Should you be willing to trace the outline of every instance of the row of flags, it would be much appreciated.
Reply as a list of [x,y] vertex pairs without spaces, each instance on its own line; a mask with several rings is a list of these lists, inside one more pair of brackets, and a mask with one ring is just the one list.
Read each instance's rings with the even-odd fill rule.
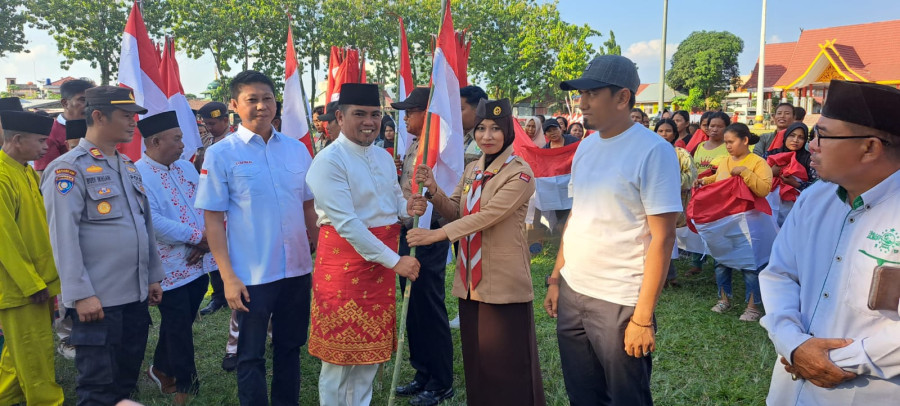
[[[423,137],[419,144],[416,164],[425,163],[432,167],[438,185],[445,190],[453,190],[463,173],[464,136],[460,106],[459,89],[468,85],[468,59],[471,43],[466,31],[455,31],[449,0],[443,0],[444,16],[433,46],[433,61],[430,82],[431,91]],[[175,41],[167,37],[162,50],[150,39],[139,8],[136,3],[132,9],[123,34],[118,79],[120,85],[133,89],[136,102],[149,110],[145,116],[170,111],[176,111],[184,136],[185,149],[182,158],[189,160],[202,145],[194,116],[185,97],[175,53]],[[569,146],[558,149],[543,149],[533,146],[521,127],[517,125],[515,149],[531,166],[537,178],[539,208],[546,210],[570,208],[571,203],[564,185],[568,184],[575,147]],[[291,28],[289,23],[285,56],[285,82],[282,113],[282,132],[301,141],[314,154],[310,125],[311,118],[307,100],[303,92]],[[357,49],[332,47],[329,62],[328,87],[325,95],[330,102],[337,99],[342,83],[366,83],[364,58]],[[406,99],[415,87],[404,23],[400,17],[400,45],[398,67],[398,102]],[[395,151],[402,157],[411,141],[411,135],[407,132],[401,111],[396,127]],[[143,149],[142,137],[137,133],[132,142],[120,145],[119,150],[131,157],[140,157]]]

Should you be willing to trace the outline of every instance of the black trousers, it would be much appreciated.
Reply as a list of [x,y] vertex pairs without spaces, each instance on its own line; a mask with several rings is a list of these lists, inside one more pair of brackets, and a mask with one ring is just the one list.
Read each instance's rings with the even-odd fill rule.
[[207,273],[209,277],[209,283],[212,287],[211,302],[225,304],[226,302],[224,290],[224,283],[218,270]]
[[[237,353],[237,379],[240,404],[244,406],[269,405],[299,405],[300,379],[300,349],[307,341],[310,314],[311,274],[283,279],[262,285],[246,286],[252,301],[243,303],[250,310],[246,312],[236,312],[239,329]],[[265,359],[266,344],[270,318],[272,323],[273,369],[271,388],[271,404],[267,398]]]
[[151,322],[147,301],[102,308],[105,316],[102,320],[93,322],[81,322],[75,309],[67,309],[73,323],[69,342],[76,348],[75,364],[78,372],[76,391],[78,406],[100,406],[113,405],[122,399],[129,398],[135,390],[146,348],[149,327]]
[[635,307],[616,304],[577,293],[562,278],[559,290],[557,333],[563,378],[571,406],[594,405],[618,405],[649,406],[653,404],[650,388],[652,364],[651,356],[636,358],[628,355],[624,349],[624,333]]
[[[417,247],[416,256],[421,265],[418,279],[412,284],[409,309],[407,317],[407,333],[410,351],[410,363],[416,371],[415,380],[425,385],[425,390],[437,390],[451,388],[453,381],[453,352],[452,341],[445,302],[445,272],[449,246],[448,240],[429,245]],[[406,227],[401,231],[399,255],[409,255],[410,249],[406,242]],[[401,290],[405,289],[406,278],[400,278]]]
[[194,357],[194,350],[192,330],[192,325],[207,288],[210,279],[205,274],[187,284],[163,293],[161,302],[158,306],[161,316],[159,332],[159,338],[153,358],[153,364],[156,369],[169,376],[175,378],[177,392],[196,394],[199,388],[199,384]]

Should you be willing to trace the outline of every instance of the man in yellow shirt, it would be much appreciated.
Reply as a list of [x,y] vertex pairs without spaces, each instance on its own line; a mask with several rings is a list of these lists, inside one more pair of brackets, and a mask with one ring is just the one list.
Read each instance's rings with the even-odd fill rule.
[[53,259],[45,210],[39,188],[39,177],[27,161],[39,160],[48,150],[46,142],[53,124],[53,119],[23,112],[1,111],[0,118],[3,128],[4,145],[0,155],[0,239],[5,246],[0,252],[0,317],[7,343],[0,354],[0,404],[61,405],[63,401],[63,390],[55,381],[54,346],[51,315],[53,305],[50,299],[60,293],[60,282]]

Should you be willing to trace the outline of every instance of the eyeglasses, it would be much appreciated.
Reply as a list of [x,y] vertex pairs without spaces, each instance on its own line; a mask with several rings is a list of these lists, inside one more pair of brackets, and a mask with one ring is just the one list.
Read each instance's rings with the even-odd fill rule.
[[822,135],[819,131],[818,126],[814,126],[810,132],[809,141],[816,140],[817,146],[821,146],[820,139],[858,139],[875,138],[882,142],[885,146],[889,146],[892,144],[888,141],[873,135],[846,136],[830,136]]

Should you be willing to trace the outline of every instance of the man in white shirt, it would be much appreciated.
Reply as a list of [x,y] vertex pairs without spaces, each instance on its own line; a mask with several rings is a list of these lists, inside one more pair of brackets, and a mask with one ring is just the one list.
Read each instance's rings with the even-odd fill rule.
[[[300,384],[300,347],[306,343],[309,312],[312,263],[310,252],[317,233],[312,195],[304,183],[311,159],[305,145],[276,131],[272,125],[276,107],[273,82],[267,77],[256,71],[245,71],[235,76],[231,84],[231,108],[240,115],[242,122],[234,134],[211,146],[206,152],[195,207],[205,210],[208,243],[219,267],[228,304],[237,314],[240,338],[237,350],[238,395],[242,405],[268,405],[265,363],[266,339],[270,318],[272,324],[273,362],[271,404],[298,404]],[[307,237],[308,229],[312,242]]]
[[176,113],[169,111],[144,118],[137,123],[146,148],[142,158],[134,164],[142,176],[155,228],[156,244],[166,275],[161,284],[163,296],[158,308],[161,315],[159,339],[148,375],[165,394],[176,393],[175,404],[186,404],[190,396],[197,394],[199,385],[194,356],[192,325],[208,285],[208,272],[217,269],[207,244],[202,210],[193,208],[198,182],[198,174],[190,162],[179,159],[184,148],[181,131]]
[[579,90],[585,127],[599,132],[599,136],[587,138],[580,143],[573,160],[570,193],[573,198],[571,219],[564,233],[544,304],[549,316],[558,318],[557,333],[564,379],[569,400],[574,405],[651,405],[650,378],[652,364],[649,355],[655,348],[655,329],[654,310],[664,282],[675,237],[675,220],[681,211],[679,163],[673,149],[666,141],[629,117],[640,81],[632,60],[616,55],[604,55],[590,61],[581,78],[560,83],[562,90]]
[[414,257],[397,255],[400,230],[399,217],[408,217],[407,204],[397,180],[396,167],[390,154],[382,148],[372,145],[379,132],[382,115],[377,84],[349,84],[342,85],[336,118],[341,127],[340,135],[330,146],[319,153],[311,166],[307,182],[315,197],[315,205],[318,216],[320,248],[316,260],[309,353],[323,361],[319,382],[320,404],[324,406],[345,406],[368,405],[372,395],[372,384],[379,365],[389,360],[395,343],[394,336],[396,320],[395,273],[413,280],[417,279],[420,265]]
[[801,194],[775,241],[768,266],[759,276],[766,315],[760,320],[780,356],[775,365],[767,401],[769,405],[872,405],[896,404],[900,395],[900,317],[895,300],[886,308],[871,309],[868,305],[876,267],[900,268],[900,139],[900,123],[896,118],[900,91],[893,86],[832,80],[829,86],[828,97],[809,143],[813,167],[822,179]]

